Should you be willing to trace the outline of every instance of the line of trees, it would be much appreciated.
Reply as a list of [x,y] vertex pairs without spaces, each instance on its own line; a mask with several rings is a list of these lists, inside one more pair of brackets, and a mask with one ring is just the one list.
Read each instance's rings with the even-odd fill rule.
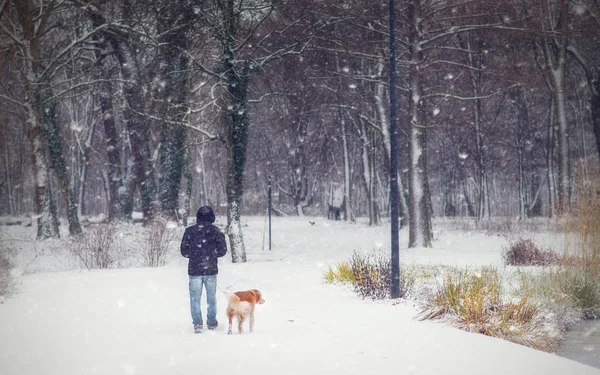
[[387,4],[364,0],[338,1],[300,0],[103,0],[0,0],[0,213],[6,215],[32,214],[36,218],[39,239],[59,236],[59,217],[66,217],[71,235],[81,233],[81,218],[105,213],[107,220],[131,221],[133,211],[140,211],[146,224],[160,217],[185,222],[199,204],[210,204],[225,214],[234,263],[246,261],[241,214],[263,214],[265,209],[267,179],[270,175],[276,188],[276,210],[286,214],[325,213],[333,186],[343,185],[345,200],[343,217],[349,220],[366,215],[374,226],[389,212],[389,152],[391,142],[398,142],[400,153],[399,183],[401,224],[410,228],[409,246],[432,246],[432,216],[471,216],[481,220],[495,216],[551,216],[562,213],[571,202],[574,176],[598,160],[600,153],[600,3],[596,0],[518,0],[504,1],[413,0],[397,1],[395,35],[397,47],[399,138],[393,140],[389,132],[388,39]]

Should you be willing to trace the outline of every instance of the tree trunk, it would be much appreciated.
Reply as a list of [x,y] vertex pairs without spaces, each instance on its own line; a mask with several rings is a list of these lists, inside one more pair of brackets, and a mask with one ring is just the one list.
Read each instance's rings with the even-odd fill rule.
[[525,96],[522,87],[517,86],[510,91],[510,96],[516,107],[516,114],[515,147],[517,152],[518,172],[518,189],[519,211],[519,217],[522,221],[527,218],[529,208],[527,183],[526,178],[526,159],[527,155],[526,144],[526,137],[530,121],[529,111]]
[[186,185],[184,204],[183,203],[184,208],[181,217],[182,222],[184,226],[188,227],[188,219],[191,211],[191,207],[193,183],[193,177],[191,172],[189,169],[189,162],[187,161],[188,151],[186,151],[186,165],[183,172],[183,176],[185,177],[187,182]]
[[11,166],[15,167],[12,161],[11,161],[8,148],[8,144],[2,143],[1,147],[3,151],[3,155],[4,159],[3,163],[4,167],[4,171],[6,178],[6,196],[8,211],[9,216],[16,216],[17,211],[15,203],[16,199],[14,195],[13,185],[12,181],[13,179],[11,171]]
[[[152,167],[152,156],[150,150],[150,137],[149,124],[141,118],[141,114],[145,112],[141,84],[141,78],[134,73],[137,65],[135,59],[135,48],[118,38],[116,34],[111,32],[107,32],[102,35],[107,39],[119,64],[120,73],[123,80],[123,94],[127,105],[123,114],[127,128],[133,161],[133,179],[124,180],[123,189],[117,193],[126,217],[133,204],[133,193],[130,189],[136,186],[139,188],[143,215],[145,224],[149,223],[153,218],[156,212],[156,184],[154,178],[154,171]],[[122,12],[124,20],[129,19],[131,10],[124,4]],[[92,16],[99,16],[99,22],[105,21],[95,12]]]
[[519,219],[523,220],[527,217],[526,210],[527,212],[526,193],[525,181],[524,164],[524,147],[521,141],[517,149],[518,155],[518,190],[519,212]]
[[46,140],[43,134],[39,120],[43,111],[38,109],[42,107],[41,98],[40,94],[32,90],[29,94],[30,101],[24,104],[27,112],[27,133],[29,141],[32,164],[35,189],[35,205],[37,220],[37,240],[43,240],[49,238],[56,238],[60,237],[59,230],[59,223],[56,210],[56,206],[53,199],[49,182],[49,168],[46,155]]
[[141,200],[142,212],[145,225],[152,221],[156,213],[156,184],[154,178],[154,171],[152,167],[152,157],[149,144],[150,136],[149,126],[145,121],[141,119],[139,113],[143,113],[143,102],[138,85],[130,80],[134,77],[129,70],[129,65],[134,63],[128,59],[122,59],[121,68],[122,74],[127,82],[124,85],[124,95],[128,105],[125,111],[124,116],[126,120],[133,161],[134,184],[139,189]]
[[564,94],[564,85],[563,81],[564,73],[558,73],[557,71],[556,82],[557,88],[555,92],[555,98],[557,107],[558,135],[558,149],[559,177],[558,210],[560,214],[564,213],[568,206],[569,198],[569,160],[568,137],[568,125],[566,117],[566,110],[565,106],[566,100]]
[[41,105],[43,109],[42,123],[49,151],[51,166],[55,173],[59,185],[59,189],[64,201],[69,228],[70,235],[79,235],[82,231],[79,221],[76,199],[73,189],[70,185],[67,170],[66,161],[63,154],[63,144],[62,137],[56,111],[57,103],[51,99],[52,93],[48,92],[44,97],[46,98]]
[[228,206],[227,215],[228,219],[227,232],[230,240],[232,260],[233,263],[243,262],[247,261],[242,229],[241,224],[241,208],[244,188],[243,182],[249,126],[249,118],[247,109],[248,95],[249,72],[247,66],[237,66],[243,63],[236,60],[235,48],[240,14],[236,12],[236,5],[234,0],[226,0],[219,4],[223,34],[220,38],[222,48],[221,61],[227,94],[223,113],[227,145],[227,162],[226,191]]
[[[383,142],[386,152],[386,160],[388,167],[390,163],[391,143],[391,136],[389,131],[390,127],[388,112],[385,105],[386,87],[383,82],[379,81],[376,84],[375,93],[375,100],[378,116],[380,120],[381,131],[383,138]],[[397,174],[399,209],[398,213],[400,220],[399,226],[402,228],[406,226],[408,222],[408,214],[409,210],[407,202],[403,193],[404,187],[402,180],[402,173],[398,169]],[[383,64],[381,60],[378,60],[377,65],[377,76],[383,76]]]
[[124,208],[128,204],[122,204],[119,198],[119,191],[123,186],[122,165],[118,134],[114,116],[112,96],[112,84],[106,83],[101,86],[100,101],[100,107],[103,118],[103,125],[106,142],[106,150],[108,165],[107,164],[108,194],[108,222],[116,220],[126,221],[127,217]]
[[[119,143],[119,136],[115,120],[115,115],[112,96],[113,98],[114,86],[110,80],[103,80],[99,87],[98,99],[102,116],[102,120],[106,144],[106,153],[108,162],[107,169],[108,201],[107,205],[108,217],[109,222],[116,220],[123,221],[127,221],[128,217],[124,207],[133,207],[133,202],[123,202],[119,196],[119,191],[124,188],[123,182],[122,161]],[[94,52],[100,76],[107,73],[104,62],[105,55],[104,51],[108,50],[109,46],[108,39],[113,47],[118,47],[118,43],[110,33],[94,34],[93,39],[98,45]],[[104,18],[101,14],[92,11],[92,8],[88,8],[88,15],[94,27],[98,27],[106,22]],[[130,198],[133,199],[132,193]]]
[[182,176],[185,165],[185,143],[187,136],[186,128],[183,124],[187,111],[189,75],[189,59],[185,51],[188,45],[188,26],[194,13],[186,4],[186,1],[169,1],[157,10],[159,33],[162,37],[160,50],[159,65],[161,69],[161,78],[166,83],[159,94],[162,101],[162,111],[165,115],[165,119],[161,127],[161,145],[159,151],[160,162],[161,167],[159,171],[159,199],[161,206],[161,214],[170,220],[177,221],[179,204],[179,194]]
[[591,93],[590,102],[592,121],[593,131],[599,159],[600,159],[600,69],[596,69],[590,83],[591,85],[590,89]]
[[541,216],[542,212],[542,206],[541,201],[539,198],[539,193],[541,189],[543,182],[544,181],[540,182],[540,178],[538,173],[534,170],[532,170],[532,174],[531,183],[530,193],[533,198],[530,201],[528,209],[528,217],[537,217]]
[[[362,178],[364,184],[367,197],[367,210],[369,218],[369,226],[379,225],[380,221],[377,200],[375,174],[374,166],[375,146],[375,130],[369,125],[359,127],[358,132],[362,142],[361,149],[361,156],[363,169]],[[359,118],[358,124],[362,124]]]
[[409,91],[410,135],[409,147],[410,151],[409,180],[409,247],[432,247],[432,229],[429,205],[429,198],[427,168],[427,131],[423,106],[421,74],[420,65],[423,59],[420,43],[421,23],[420,0],[412,0],[409,5],[410,47],[409,77],[410,83]]
[[340,122],[342,134],[343,151],[344,171],[344,202],[343,206],[344,214],[344,220],[350,220],[351,222],[355,222],[355,218],[354,213],[352,209],[351,190],[351,186],[350,186],[352,178],[351,174],[348,145],[348,141],[346,131],[346,125],[344,115],[340,112],[339,114],[340,118]]
[[[75,136],[78,152],[73,153],[73,157],[80,159],[77,163],[79,168],[78,176],[74,176],[72,184],[77,195],[77,215],[81,218],[86,212],[86,200],[87,174],[90,161],[90,156],[92,149],[92,145],[96,130],[96,121],[92,121],[82,132],[75,132]],[[75,170],[75,166],[74,164],[73,170]]]
[[546,72],[548,76],[551,87],[556,113],[556,119],[558,126],[557,140],[558,146],[558,199],[557,210],[560,215],[568,208],[570,187],[569,164],[568,133],[568,126],[566,112],[566,107],[565,86],[564,81],[566,66],[566,56],[568,40],[568,11],[569,4],[568,0],[560,0],[557,5],[556,24],[549,25],[551,30],[555,36],[555,39],[544,41],[542,48],[544,56]]
[[249,121],[247,110],[247,86],[249,77],[245,69],[235,70],[233,63],[233,51],[229,51],[231,57],[224,58],[227,80],[228,103],[224,113],[227,139],[228,155],[226,188],[228,205],[228,223],[227,230],[230,240],[232,256],[232,262],[247,262],[246,254],[241,226],[240,211],[243,195],[243,179],[245,166]]
[[548,127],[547,138],[546,153],[547,175],[549,206],[549,217],[551,218],[555,216],[556,212],[556,191],[554,157],[555,133],[555,120],[554,99],[550,108],[550,119]]
[[477,169],[477,178],[479,194],[477,205],[477,220],[483,219],[486,215],[488,218],[492,215],[489,211],[490,205],[488,183],[486,167],[486,159],[484,142],[483,119],[481,106],[482,104],[481,95],[483,60],[485,55],[481,50],[481,42],[470,34],[468,34],[459,39],[462,48],[471,52],[467,56],[469,66],[475,68],[468,70],[472,86],[472,92],[475,99],[473,102],[473,125],[475,133],[475,137]]

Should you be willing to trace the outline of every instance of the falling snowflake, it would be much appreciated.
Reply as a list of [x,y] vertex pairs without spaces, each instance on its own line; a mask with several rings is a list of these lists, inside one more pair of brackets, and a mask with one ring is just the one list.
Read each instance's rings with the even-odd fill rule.
[[70,127],[74,132],[79,133],[83,130],[83,127],[77,123],[76,122],[72,122],[70,126]]
[[586,9],[585,7],[578,4],[574,4],[576,5],[573,5],[573,10],[576,15],[580,16],[586,13]]

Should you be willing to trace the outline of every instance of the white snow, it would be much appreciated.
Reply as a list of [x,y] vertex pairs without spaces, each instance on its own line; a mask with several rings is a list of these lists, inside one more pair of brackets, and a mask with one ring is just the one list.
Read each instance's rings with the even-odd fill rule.
[[[231,263],[229,253],[220,260],[217,292],[219,328],[194,335],[189,310],[186,260],[178,255],[178,240],[172,245],[172,256],[168,265],[160,268],[134,268],[86,271],[67,268],[69,261],[55,261],[67,257],[65,240],[34,243],[35,227],[12,226],[1,228],[5,238],[14,239],[19,248],[12,252],[23,271],[18,293],[0,304],[0,371],[1,375],[136,374],[420,374],[498,375],[521,374],[600,374],[600,370],[551,354],[541,352],[505,341],[459,330],[438,322],[416,320],[417,307],[409,300],[364,301],[347,287],[323,283],[322,272],[328,266],[350,258],[353,252],[389,251],[389,226],[369,227],[361,220],[356,224],[319,218],[272,218],[273,251],[263,250],[266,227],[265,217],[242,217],[242,223],[248,259],[247,263]],[[494,265],[501,268],[501,251],[508,241],[500,236],[455,231],[438,226],[433,249],[406,249],[407,231],[401,230],[401,262],[459,266]],[[225,311],[226,293],[251,288],[261,289],[266,304],[256,306],[255,332],[228,335]],[[560,237],[541,233],[535,240],[542,246],[559,245]],[[137,236],[125,236],[134,244],[143,244]],[[224,218],[219,217],[217,224],[224,226]],[[203,297],[203,316],[206,306]]]

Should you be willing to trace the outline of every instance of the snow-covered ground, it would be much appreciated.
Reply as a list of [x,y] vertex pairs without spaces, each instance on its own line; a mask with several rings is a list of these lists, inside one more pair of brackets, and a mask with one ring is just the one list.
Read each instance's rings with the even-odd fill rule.
[[[23,273],[19,279],[18,293],[0,304],[0,375],[135,374],[259,374],[503,374],[600,374],[600,370],[551,354],[541,352],[501,340],[465,332],[438,322],[415,320],[418,309],[411,301],[379,301],[363,300],[346,287],[323,283],[322,272],[328,266],[349,258],[353,252],[389,251],[389,228],[328,221],[321,218],[273,218],[273,250],[268,251],[265,217],[246,217],[244,230],[249,262],[242,264],[231,264],[229,254],[221,259],[217,295],[220,327],[216,330],[194,335],[189,314],[186,261],[177,254],[179,236],[173,244],[173,254],[167,266],[158,268],[132,268],[88,271],[75,269],[75,259],[69,259],[65,244],[60,241],[34,242],[34,227],[0,226],[5,239],[18,239],[9,253]],[[434,249],[406,249],[407,235],[404,229],[401,233],[401,262],[406,263],[461,266],[490,265],[502,267],[501,252],[507,241],[504,237],[439,229]],[[257,307],[255,333],[226,335],[225,293],[258,287],[267,302]],[[544,233],[533,238],[539,245],[558,247],[559,237]],[[142,246],[142,240],[128,233],[124,238],[132,246]]]

